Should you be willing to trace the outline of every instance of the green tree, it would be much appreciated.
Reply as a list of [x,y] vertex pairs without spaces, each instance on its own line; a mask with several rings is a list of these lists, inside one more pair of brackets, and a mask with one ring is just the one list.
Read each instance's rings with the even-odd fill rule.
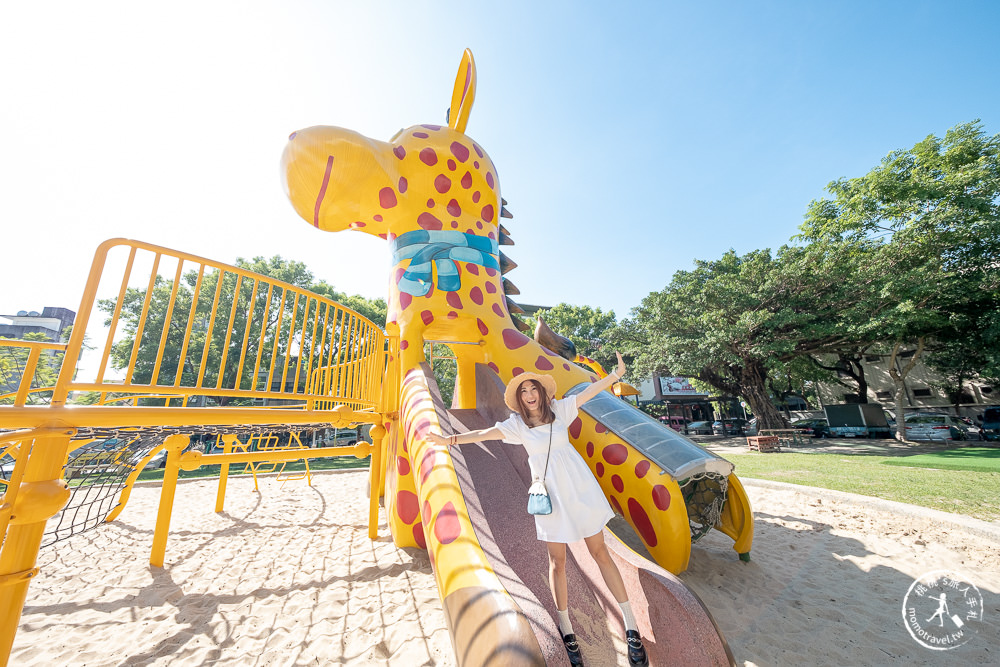
[[[5,347],[0,347],[0,394],[16,392],[20,385],[29,359],[30,351],[27,347]],[[42,350],[40,354],[30,386],[31,390],[54,387],[58,375],[64,353],[56,351]],[[27,404],[49,404],[52,395],[52,391],[30,391],[25,400]],[[52,342],[48,336],[39,332],[25,333],[21,340],[32,342]],[[6,398],[0,403],[13,403],[13,398]]]
[[538,311],[533,319],[541,317],[554,332],[571,340],[574,344],[579,354],[596,360],[606,369],[612,369],[617,362],[615,351],[609,344],[617,322],[614,312],[588,306],[577,306],[565,303],[561,303],[551,308]]
[[[892,152],[864,177],[837,180],[826,187],[833,197],[812,202],[799,238],[841,253],[862,252],[870,261],[857,264],[858,273],[853,282],[860,290],[858,307],[838,313],[846,337],[859,345],[881,341],[891,348],[890,373],[896,387],[896,415],[902,414],[905,376],[926,349],[931,353],[945,340],[974,339],[982,326],[973,318],[963,316],[984,292],[997,292],[1000,249],[1000,135],[987,136],[978,121],[955,126],[941,139],[930,135],[911,149]],[[902,348],[917,349],[906,366],[900,370],[895,362]],[[978,361],[970,359],[964,365],[969,368]]]

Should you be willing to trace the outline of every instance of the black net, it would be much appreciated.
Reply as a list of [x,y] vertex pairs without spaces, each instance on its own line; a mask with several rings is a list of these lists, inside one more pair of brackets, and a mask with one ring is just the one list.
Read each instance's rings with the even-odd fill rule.
[[728,481],[724,476],[708,473],[680,481],[681,492],[684,499],[688,515],[692,542],[696,542],[719,524],[727,496]]

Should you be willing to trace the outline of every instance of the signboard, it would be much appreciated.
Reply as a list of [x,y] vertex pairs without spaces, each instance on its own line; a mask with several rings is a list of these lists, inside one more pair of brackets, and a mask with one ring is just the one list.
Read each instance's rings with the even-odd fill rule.
[[659,377],[660,389],[660,394],[665,397],[707,397],[707,394],[698,390],[692,386],[688,378],[682,377]]

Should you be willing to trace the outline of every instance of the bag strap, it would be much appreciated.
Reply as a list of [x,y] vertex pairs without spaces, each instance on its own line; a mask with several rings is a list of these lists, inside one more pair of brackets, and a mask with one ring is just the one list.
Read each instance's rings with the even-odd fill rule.
[[553,423],[550,423],[550,433],[548,449],[547,454],[546,461],[543,473],[542,481],[544,482],[544,480],[547,474],[547,468],[551,451],[551,450]]

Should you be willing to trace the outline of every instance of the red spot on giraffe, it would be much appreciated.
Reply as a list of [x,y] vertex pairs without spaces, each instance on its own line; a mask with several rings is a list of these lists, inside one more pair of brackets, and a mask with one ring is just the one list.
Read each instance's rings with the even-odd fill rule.
[[424,212],[418,216],[417,221],[419,226],[424,229],[431,230],[438,230],[442,229],[443,225],[441,221],[430,213]]
[[595,431],[598,433],[603,433],[607,432],[608,429],[602,424],[598,422],[596,423],[595,424]]
[[429,134],[422,132],[417,131],[419,132],[414,132],[413,131],[412,136],[423,139],[429,138]]
[[535,366],[537,369],[545,371],[551,370],[555,367],[550,361],[543,356],[539,355],[535,362]]
[[439,174],[435,179],[434,184],[435,188],[438,192],[442,194],[447,193],[451,186],[451,179],[443,174]]
[[383,219],[381,215],[374,215],[373,218],[373,220],[377,222],[381,222]]
[[470,172],[466,172],[460,181],[460,184],[463,189],[468,189],[472,186],[473,180]]
[[437,540],[440,544],[449,544],[459,537],[461,533],[461,527],[456,509],[453,503],[449,501],[442,508],[438,514],[434,524],[434,533]]
[[449,170],[454,171],[457,169],[457,165],[455,161],[451,159],[450,158],[447,162],[447,166]]
[[400,177],[398,183],[398,189],[400,193],[405,193],[407,189],[408,185],[407,179],[404,177]]
[[459,204],[455,199],[451,199],[447,206],[447,210],[449,214],[455,217],[461,216],[461,208]]
[[[492,268],[484,267],[487,275],[490,277],[496,277],[498,274],[497,270]],[[492,237],[493,239],[493,234],[491,231],[489,235],[491,239]]]
[[479,157],[482,158],[484,157],[484,153],[482,149],[474,142],[473,143],[473,148]]
[[419,471],[421,480],[421,484],[424,484],[435,466],[437,462],[437,451],[433,449],[428,449],[424,454],[421,460]]
[[378,233],[378,237],[383,239],[384,240],[388,240],[387,236],[388,235],[384,233],[380,233],[379,235]]
[[488,185],[492,190],[495,186],[495,183],[494,178],[492,172],[488,171],[486,175],[486,180]]
[[452,228],[457,228],[458,226],[458,225],[457,221],[451,221],[450,225],[451,225]]
[[612,485],[617,492],[621,493],[624,489],[624,483],[622,479],[619,475],[616,474],[611,477]]
[[473,162],[474,167],[478,170],[480,168],[480,164],[478,160]]
[[636,477],[641,479],[646,475],[650,468],[650,462],[647,460],[641,460],[635,467],[635,473]]
[[656,485],[653,489],[652,494],[652,498],[655,506],[661,511],[665,511],[669,508],[671,499],[669,491],[664,485]]
[[481,334],[484,336],[488,335],[489,331],[487,326],[481,319],[477,318],[477,324]]
[[397,457],[396,465],[398,474],[402,476],[409,474],[410,470],[410,465],[408,460],[404,457]]
[[564,370],[569,371],[571,370],[571,368],[569,364],[564,362],[562,365],[564,369]]
[[463,309],[463,305],[460,297],[457,292],[446,292],[446,300],[448,304],[452,307],[456,309]]
[[633,498],[629,498],[627,504],[632,523],[643,540],[649,547],[655,547],[658,541],[656,534],[647,514],[638,501]]
[[402,521],[407,525],[411,524],[417,519],[419,503],[417,496],[412,492],[403,490],[398,492],[397,497],[397,513]]
[[599,462],[597,462],[595,467],[596,469],[596,473],[597,477],[603,477],[605,470],[603,463]]
[[602,456],[610,465],[620,465],[626,461],[628,454],[628,450],[623,444],[617,443],[613,443],[606,446],[602,451]]
[[521,367],[515,366],[512,370],[512,374],[515,378],[518,375],[522,374],[524,371]]
[[621,506],[618,501],[614,496],[611,496],[611,503],[613,506],[615,511],[620,515],[624,515],[624,511],[622,510]]
[[457,313],[454,311],[449,311],[447,315],[447,319],[452,320],[457,319],[458,317]]
[[398,159],[402,160],[406,155],[406,151],[404,147],[401,146],[397,146],[393,149],[393,153]]
[[574,439],[579,438],[582,431],[583,422],[578,416],[571,424],[569,427],[569,431],[571,435]]
[[493,312],[499,317],[504,318],[505,314],[499,303],[494,303],[492,307]]
[[473,302],[477,305],[482,305],[484,302],[484,296],[481,289],[477,286],[470,289],[470,297]]
[[518,349],[528,343],[531,339],[515,329],[504,329],[502,333],[502,338],[507,349],[512,350]]
[[434,199],[428,199],[426,203],[427,208],[432,208],[436,205]]
[[[399,296],[399,300],[400,310],[404,310],[409,307],[412,302],[412,295],[405,292],[400,292]],[[398,277],[397,282],[398,284]]]
[[494,282],[486,282],[485,287],[486,291],[491,294],[495,294],[497,292],[497,288]]
[[419,522],[414,525],[413,530],[413,536],[415,541],[421,549],[426,549],[426,541],[423,530],[422,523]]
[[481,217],[487,222],[492,222],[494,215],[494,209],[492,204],[488,204],[483,207],[481,213]]
[[483,223],[479,221],[476,222],[477,229],[482,230],[483,228]]
[[488,362],[488,366],[495,372],[499,375],[499,367],[493,362]]
[[453,155],[461,162],[465,162],[470,156],[469,149],[464,145],[456,141],[450,145],[450,149]]
[[429,166],[433,166],[437,163],[438,159],[436,152],[431,148],[428,147],[421,150],[419,156],[420,160],[425,164]]
[[589,441],[586,446],[587,457],[592,458],[594,454],[595,447],[593,442]]
[[477,191],[473,193],[472,199],[474,203],[478,203],[480,201],[481,197],[481,192]]
[[409,345],[409,341],[403,339],[400,343],[400,349],[403,350],[407,349]]
[[421,515],[422,520],[424,524],[429,524],[431,519],[431,507],[429,501],[425,500],[422,506]]
[[384,209],[394,208],[397,204],[395,193],[391,187],[384,187],[379,192],[379,198],[380,206]]
[[476,264],[467,263],[466,266],[467,271],[472,275],[479,275],[479,268]]
[[429,129],[433,131],[440,131],[442,126],[438,125],[430,124],[421,124],[421,128],[422,127]]
[[433,313],[429,310],[425,310],[420,313],[421,319],[425,325],[429,325],[434,319]]

